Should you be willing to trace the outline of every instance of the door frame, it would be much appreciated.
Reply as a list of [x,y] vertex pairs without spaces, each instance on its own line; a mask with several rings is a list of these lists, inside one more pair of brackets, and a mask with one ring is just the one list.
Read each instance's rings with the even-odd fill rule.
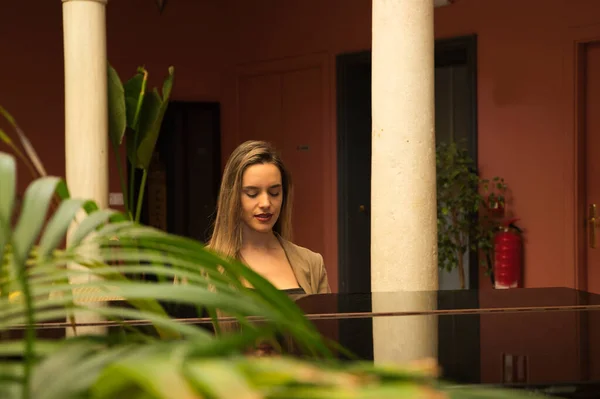
[[[571,280],[566,283],[578,290],[586,291],[588,287],[587,276],[587,250],[586,219],[587,215],[586,158],[585,144],[586,140],[585,109],[586,83],[585,74],[585,49],[587,45],[596,42],[600,42],[600,24],[578,27],[569,28],[569,36],[564,44],[564,49],[566,93],[564,107],[566,111],[566,123],[565,148],[570,152],[571,156],[567,161],[567,167],[572,173],[565,173],[565,191],[572,194],[565,197],[565,231],[571,234],[572,239],[567,241],[565,251],[565,267],[570,268]],[[580,378],[585,379],[589,378],[590,370],[589,347],[591,338],[590,334],[589,315],[584,312],[576,316],[576,323],[579,338],[578,351],[580,370]],[[583,301],[580,305],[588,305]]]
[[347,108],[345,100],[347,97],[347,70],[355,65],[370,62],[371,56],[371,50],[364,50],[364,51],[341,54],[336,56],[336,101],[337,143],[336,147],[337,155],[337,216],[338,248],[338,289],[340,293],[346,292],[349,282],[352,273],[348,265],[348,252],[347,219],[345,216],[349,212],[347,179],[348,173],[347,168],[348,138],[349,134],[347,120]]
[[[354,64],[366,62],[371,56],[371,49],[362,51],[336,55],[337,123],[337,186],[338,212],[337,216],[338,236],[338,286],[343,293],[342,287],[349,286],[347,282],[352,274],[348,267],[348,240],[345,234],[347,227],[345,215],[348,211],[347,179],[346,156],[348,129],[346,118],[347,113],[344,100],[345,92],[345,71]],[[462,61],[466,64],[470,78],[468,83],[470,96],[472,125],[469,135],[470,146],[469,151],[476,165],[478,164],[478,154],[477,95],[477,34],[435,40],[435,48],[434,63],[436,67],[455,64]],[[469,287],[473,289],[479,288],[479,262],[477,253],[471,250],[469,262]]]
[[587,45],[596,42],[600,43],[600,24],[570,29],[571,35],[568,41],[565,58],[568,87],[570,91],[566,98],[569,124],[572,128],[572,135],[568,135],[566,147],[571,149],[572,159],[571,167],[572,173],[567,175],[566,187],[567,191],[572,193],[571,197],[566,199],[567,203],[566,232],[573,232],[571,241],[567,243],[565,263],[572,266],[572,287],[579,290],[587,291],[587,251],[586,222],[587,211],[586,194],[586,158],[585,143],[586,139],[585,112],[585,82],[585,50]]

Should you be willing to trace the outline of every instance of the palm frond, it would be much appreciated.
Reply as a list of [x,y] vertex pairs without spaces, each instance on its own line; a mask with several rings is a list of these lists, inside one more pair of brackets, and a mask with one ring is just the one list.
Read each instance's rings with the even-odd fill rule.
[[[128,221],[124,215],[112,210],[100,210],[93,201],[71,199],[64,181],[49,175],[36,180],[27,188],[16,226],[12,226],[16,188],[16,171],[14,158],[0,152],[0,289],[0,333],[26,331],[26,340],[0,341],[0,398],[130,398],[362,398],[441,397],[516,398],[525,397],[520,392],[475,389],[442,384],[430,373],[403,368],[382,368],[363,363],[341,364],[331,361],[329,347],[291,299],[254,271],[237,261],[223,258],[205,248],[201,243]],[[83,335],[50,342],[38,339],[35,334],[36,323],[72,321],[74,312],[77,316],[92,314],[100,317],[100,324],[112,323],[115,327],[108,334],[100,336]],[[240,328],[228,334],[215,335],[200,325],[174,319],[164,308],[165,303],[192,305],[211,314],[221,311],[231,316]],[[265,359],[241,356],[246,349],[258,340],[272,340],[280,333],[290,336],[300,349],[314,358],[325,358],[328,362],[304,361],[283,357]],[[53,215],[47,215],[51,201],[57,195],[62,201]],[[154,275],[157,281],[131,279],[130,275]],[[68,245],[62,246],[71,227]],[[172,284],[177,280],[188,284]]]

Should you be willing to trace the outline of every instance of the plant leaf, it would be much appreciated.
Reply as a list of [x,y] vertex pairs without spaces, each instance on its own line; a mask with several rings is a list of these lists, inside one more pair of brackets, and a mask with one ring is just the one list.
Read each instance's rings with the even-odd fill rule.
[[4,296],[8,296],[10,276],[16,276],[16,271],[9,269],[13,266],[13,262],[4,260],[4,255],[11,236],[11,226],[13,209],[16,190],[16,165],[14,157],[8,154],[0,152],[0,295]]
[[75,246],[79,245],[87,236],[97,228],[103,224],[107,222],[111,215],[115,213],[116,211],[108,209],[106,210],[100,210],[89,215],[83,220],[70,238],[69,248],[71,249]]
[[114,68],[109,63],[108,68],[108,119],[109,137],[111,142],[115,148],[121,145],[127,125],[127,119],[125,97],[125,93],[124,88],[118,74]]
[[169,75],[166,79],[163,85],[163,97],[161,98],[156,89],[144,100],[143,108],[140,117],[140,124],[139,128],[140,136],[140,141],[137,150],[137,160],[136,167],[147,170],[150,164],[151,160],[160,131],[166,110],[167,110],[172,89],[174,76],[174,67],[169,67]]
[[126,128],[127,151],[128,158],[131,165],[137,165],[137,149],[139,142],[139,120],[142,107],[144,101],[148,74],[142,67],[138,72],[124,84],[127,130]]
[[60,179],[55,177],[43,177],[34,181],[27,189],[25,193],[21,213],[19,219],[15,228],[13,238],[14,254],[18,262],[23,264],[28,254],[38,237],[40,231],[45,221],[45,216]]
[[16,122],[14,118],[7,110],[0,106],[0,113],[13,127],[30,161],[35,167],[40,176],[46,176],[47,174],[44,167],[42,162],[38,155],[33,146],[23,131]]
[[120,397],[178,398],[187,399],[202,398],[196,394],[188,382],[181,373],[172,358],[163,354],[151,356],[146,356],[140,360],[137,356],[130,356],[124,359],[120,359],[106,368],[100,376],[93,388],[93,397],[97,399],[105,398],[110,399]]
[[0,236],[0,260],[2,257],[2,252],[5,244],[6,245],[11,222],[12,213],[16,191],[16,163],[14,157],[8,154],[0,152],[0,232],[2,233]]
[[[125,354],[131,351],[129,347],[123,346],[112,349],[106,348],[91,341],[82,340],[73,342],[67,341],[63,348],[47,358],[35,369],[32,385],[32,397],[39,399],[60,399],[68,397],[77,397],[88,390],[106,366],[117,360]],[[64,370],[64,366],[69,369],[69,373],[57,372],[59,370]]]
[[39,252],[38,255],[42,262],[56,248],[65,237],[67,231],[70,225],[73,221],[85,202],[84,200],[70,199],[62,202],[46,226],[40,242]]
[[127,127],[134,130],[138,130],[139,115],[141,110],[141,106],[143,103],[146,90],[147,77],[147,73],[144,69],[140,69],[137,73],[124,84],[124,89],[126,108],[126,117]]

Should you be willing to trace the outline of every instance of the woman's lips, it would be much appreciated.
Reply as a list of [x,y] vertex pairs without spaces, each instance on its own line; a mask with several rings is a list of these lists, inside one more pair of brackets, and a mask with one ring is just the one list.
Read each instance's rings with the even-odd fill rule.
[[268,222],[271,220],[272,216],[272,214],[259,214],[254,216],[258,221],[263,223]]

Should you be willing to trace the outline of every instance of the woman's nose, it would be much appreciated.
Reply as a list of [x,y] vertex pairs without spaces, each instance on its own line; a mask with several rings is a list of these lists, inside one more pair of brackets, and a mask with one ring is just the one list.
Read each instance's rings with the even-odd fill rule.
[[264,194],[260,196],[259,202],[259,206],[262,208],[268,208],[270,205],[270,199],[268,195],[266,194]]

